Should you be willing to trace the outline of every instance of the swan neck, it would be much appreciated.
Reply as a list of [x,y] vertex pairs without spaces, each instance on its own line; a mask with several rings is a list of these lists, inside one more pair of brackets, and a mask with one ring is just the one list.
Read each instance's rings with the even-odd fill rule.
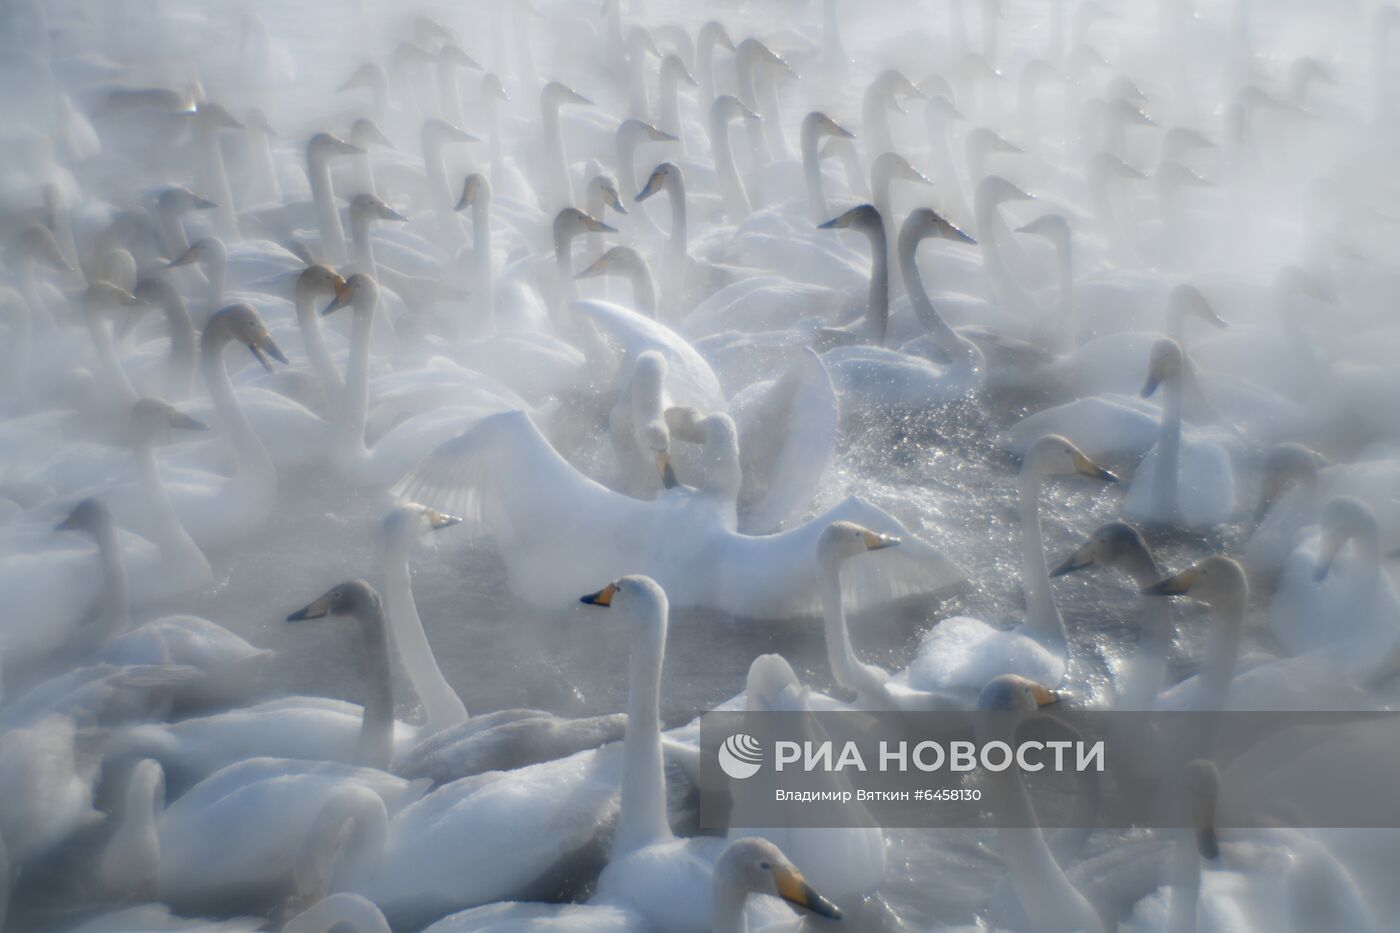
[[1067,645],[1067,634],[1050,586],[1040,518],[1041,477],[1032,471],[1023,470],[1019,479],[1023,555],[1023,587],[1025,591],[1027,607],[1026,628],[1032,637],[1059,651],[1064,651]]
[[1241,635],[1244,627],[1246,607],[1244,599],[1237,597],[1215,608],[1212,613],[1212,628],[1207,643],[1205,657],[1200,675],[1202,688],[1202,710],[1224,710],[1239,653]]
[[827,220],[828,209],[822,180],[819,151],[818,129],[814,123],[805,120],[802,125],[800,143],[803,170],[811,219],[817,223]]
[[[203,553],[188,534],[170,500],[158,468],[154,449],[150,444],[142,443],[137,445],[134,451],[139,476],[156,521],[159,540],[155,542],[168,566],[187,566],[196,568],[198,573],[206,579],[210,573],[209,565]],[[176,557],[182,555],[184,561],[176,561]]]
[[620,812],[613,852],[614,859],[643,847],[670,839],[672,835],[667,819],[666,796],[660,725],[660,690],[664,652],[664,621],[660,627],[650,629],[646,637],[633,639],[629,670],[628,716],[624,741],[624,769],[621,792]]
[[419,733],[421,738],[467,721],[468,711],[439,668],[428,640],[412,594],[411,577],[406,544],[395,543],[385,556],[383,585],[390,630],[399,656],[404,664],[413,687],[424,707],[426,722]]
[[262,486],[267,489],[275,488],[277,476],[275,467],[266,449],[246,418],[229,378],[222,352],[229,338],[222,334],[211,335],[206,328],[201,348],[201,362],[208,391],[225,430],[230,435],[241,466],[255,472]]
[[847,689],[857,689],[855,673],[857,661],[850,638],[848,625],[845,617],[839,565],[831,566],[823,562],[822,573],[819,583],[825,638],[828,660],[835,682]]
[[374,304],[363,307],[355,306],[351,350],[347,366],[344,396],[337,426],[339,448],[347,457],[361,457],[365,455],[364,436],[367,417],[370,345],[375,313]]
[[102,577],[100,625],[100,635],[102,639],[111,638],[130,628],[131,616],[128,578],[114,522],[106,520],[94,531]]
[[737,172],[734,161],[728,120],[718,107],[712,107],[710,121],[710,133],[713,158],[722,186],[726,208],[734,222],[742,221],[749,213],[750,207],[743,183]]
[[727,879],[716,878],[712,882],[712,928],[715,933],[750,933],[745,910],[747,893],[735,883]]
[[394,725],[392,684],[389,657],[388,635],[382,615],[382,609],[375,609],[380,618],[360,621],[365,682],[365,693],[358,753],[360,763],[374,768],[387,769],[392,758]]
[[[1162,413],[1159,432],[1158,453],[1153,485],[1154,512],[1161,521],[1170,521],[1178,516],[1179,490],[1180,450],[1184,383],[1184,371],[1178,371],[1165,380]],[[1188,365],[1183,359],[1182,366]]]
[[335,203],[331,176],[327,159],[321,155],[308,159],[308,175],[318,219],[323,248],[329,261],[338,264],[346,261],[346,247],[338,209]]
[[871,240],[872,258],[872,269],[867,308],[867,321],[872,333],[874,343],[878,346],[884,346],[887,336],[889,313],[889,292],[890,288],[888,243],[883,221],[866,232]]
[[917,250],[921,237],[911,230],[902,230],[898,240],[898,260],[905,286],[913,309],[925,328],[941,349],[955,358],[964,354],[963,340],[946,322],[937,311],[927,293],[916,259]]
[[344,389],[342,378],[331,357],[325,343],[319,317],[314,306],[314,299],[302,289],[297,289],[294,303],[299,330],[311,365],[327,399],[343,397]]

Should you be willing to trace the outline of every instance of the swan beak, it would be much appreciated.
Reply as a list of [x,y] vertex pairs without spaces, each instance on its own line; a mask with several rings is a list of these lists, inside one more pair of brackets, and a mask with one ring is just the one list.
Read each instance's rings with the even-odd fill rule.
[[789,866],[775,864],[770,870],[780,897],[789,903],[830,919],[839,919],[842,913],[837,906],[817,892],[811,886],[796,869]]
[[610,190],[605,193],[607,204],[615,210],[624,215],[629,214],[626,208],[623,204],[616,190]]
[[591,232],[610,233],[618,233],[617,229],[597,219],[585,215],[584,225],[586,230]]
[[476,201],[478,186],[469,179],[464,185],[462,193],[453,210],[459,212],[474,204]]
[[1111,483],[1118,483],[1118,477],[1110,471],[1104,469],[1095,463],[1082,453],[1076,451],[1074,455],[1074,467],[1079,474]]
[[675,488],[680,485],[679,481],[675,473],[668,453],[663,452],[657,455],[658,464],[661,471],[661,477],[664,488],[669,490]]
[[437,530],[461,523],[463,519],[459,517],[431,509],[425,509],[424,514],[427,519],[432,530]]
[[956,242],[971,245],[976,245],[977,241],[969,234],[945,219],[940,218],[941,222],[938,229],[940,237]]
[[1141,397],[1147,398],[1153,395],[1167,374],[1167,360],[1164,358],[1154,359],[1150,367],[1146,383],[1141,391]]
[[397,222],[407,222],[409,218],[395,209],[387,205],[381,204],[378,211],[378,216],[382,220]]
[[1063,700],[1062,694],[1057,691],[1047,688],[1037,683],[1031,683],[1028,688],[1037,705],[1042,708],[1058,704]]
[[199,259],[201,248],[198,243],[188,248],[179,256],[168,263],[168,268],[180,267],[195,263]]
[[1327,578],[1338,553],[1346,542],[1348,536],[1328,530],[1323,535],[1319,550],[1319,557],[1313,575],[1314,582],[1321,582]]
[[855,216],[854,210],[846,212],[839,216],[818,225],[818,229],[841,229],[850,227],[854,220]]
[[1007,198],[1013,200],[1036,200],[1035,195],[1027,192],[1014,185],[1008,185],[1008,190]]
[[1069,574],[1095,564],[1095,550],[1093,542],[1086,542],[1077,549],[1049,574],[1053,578]]
[[75,509],[69,516],[56,526],[54,530],[58,532],[79,530],[77,519],[77,510]]
[[575,274],[574,279],[580,279],[589,278],[599,276],[606,274],[611,262],[611,251],[605,253],[587,267]]
[[866,529],[862,534],[867,551],[873,551],[898,546],[901,542],[900,538],[871,531]]
[[616,584],[610,583],[601,590],[591,594],[586,595],[580,598],[580,602],[587,605],[592,605],[606,607],[610,607],[617,590]]
[[287,364],[288,360],[269,335],[265,333],[249,344],[250,350],[268,373],[273,372],[269,357],[283,364]]
[[343,279],[336,287],[335,295],[331,302],[323,309],[322,316],[327,316],[340,309],[350,305],[352,302],[352,293],[351,289],[347,287],[347,283]]
[[634,199],[634,201],[640,203],[651,197],[662,189],[665,179],[665,175],[661,172],[653,172],[643,188]]
[[167,413],[167,420],[172,428],[194,431],[209,431],[209,425],[171,407]]
[[287,616],[285,621],[289,623],[294,622],[324,618],[330,614],[330,594],[327,593],[301,609]]
[[1181,572],[1142,589],[1141,595],[1175,596],[1189,593],[1198,575],[1196,568],[1192,567]]
[[740,102],[738,106],[741,114],[745,119],[756,120],[761,120],[762,118],[760,114],[759,114]]
[[855,139],[855,134],[843,126],[833,121],[829,121],[828,134],[835,137],[845,139]]
[[208,199],[195,195],[191,202],[194,209],[200,210],[217,208],[218,204]]

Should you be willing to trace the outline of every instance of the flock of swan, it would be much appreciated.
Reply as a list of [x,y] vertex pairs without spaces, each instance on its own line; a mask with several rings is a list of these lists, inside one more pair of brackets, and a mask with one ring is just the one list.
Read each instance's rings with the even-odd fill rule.
[[[1400,837],[1377,831],[1233,830],[1224,815],[1251,792],[1243,770],[1202,756],[1168,781],[1191,798],[1195,828],[1044,832],[1015,771],[1005,774],[1019,827],[1000,830],[698,828],[699,712],[725,710],[1036,711],[1051,702],[1120,710],[1388,710],[1400,678],[1400,429],[1395,296],[1400,195],[1386,172],[1400,143],[1396,7],[1383,0],[1314,5],[1232,0],[979,0],[688,4],[664,0],[475,0],[422,4],[0,0],[0,918],[4,929],[98,931],[679,931],[993,929],[1037,931],[1382,930],[1400,914]],[[1327,744],[1370,750],[1370,774],[1330,774],[1301,739],[1275,761],[1271,783],[1339,793],[1400,765],[1382,719]]]

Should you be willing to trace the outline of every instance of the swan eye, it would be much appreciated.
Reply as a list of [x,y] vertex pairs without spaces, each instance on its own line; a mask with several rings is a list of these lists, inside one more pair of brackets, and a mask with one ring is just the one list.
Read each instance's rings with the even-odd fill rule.
[[771,871],[771,866],[769,862],[765,861],[764,862],[760,862],[759,866],[762,870],[767,871]]

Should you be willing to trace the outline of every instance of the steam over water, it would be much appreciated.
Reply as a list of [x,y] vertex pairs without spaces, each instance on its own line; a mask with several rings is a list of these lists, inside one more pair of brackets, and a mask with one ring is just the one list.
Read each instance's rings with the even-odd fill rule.
[[[314,807],[250,800],[240,822],[189,822],[190,853],[219,833],[283,813],[286,871],[257,885],[173,884],[167,826],[160,870],[109,873],[145,757],[164,768],[165,804],[238,757],[233,728],[195,758],[233,757],[187,775],[136,731],[296,695],[368,703],[360,621],[283,621],[344,581],[363,578],[387,594],[386,514],[417,499],[407,551],[413,597],[435,664],[472,716],[526,707],[573,719],[627,711],[641,610],[583,607],[552,588],[598,567],[579,595],[642,571],[672,592],[658,707],[667,730],[743,693],[755,657],[779,653],[812,693],[859,706],[860,691],[834,674],[817,597],[829,569],[817,535],[836,517],[904,538],[898,549],[851,560],[890,586],[866,593],[844,576],[854,655],[905,685],[972,703],[998,671],[941,657],[976,683],[924,680],[940,621],[963,616],[1047,641],[1070,703],[1120,708],[1144,653],[1144,584],[1108,545],[1061,576],[1026,582],[1027,488],[1035,488],[1048,571],[1120,519],[1140,531],[1163,576],[1225,554],[1247,588],[1178,590],[1167,612],[1163,690],[1223,663],[1235,707],[1390,709],[1400,610],[1393,577],[1400,538],[1400,332],[1396,326],[1400,12],[1386,3],[1223,0],[778,0],[700,4],[663,0],[508,0],[465,3],[0,0],[0,826],[9,861],[8,930],[160,929],[106,913],[165,901],[178,917],[251,915],[272,930],[333,891],[362,892],[401,930],[498,899],[586,900],[598,886],[599,859],[477,899],[435,901],[343,857],[317,888],[289,852],[312,851]],[[1388,929],[1400,909],[1394,832],[1221,832],[1226,855],[1202,861],[1202,914],[1237,912],[1245,929]],[[1071,929],[1029,903],[993,833],[887,829],[880,884],[837,897],[851,929]],[[1108,827],[1055,855],[1109,929],[1166,929],[1171,835]],[[201,660],[174,647],[112,649],[122,632],[172,614],[200,616],[272,654],[212,700],[182,681]],[[549,847],[518,819],[451,826],[418,848],[443,861],[494,832],[498,852]],[[405,658],[401,615],[389,624],[393,715],[415,726],[432,718]],[[66,681],[100,663],[128,680],[75,700]],[[675,252],[673,178],[648,179],[662,162],[684,179],[686,254]],[[415,849],[397,802],[386,799],[386,858]],[[1067,648],[1039,628],[1044,584],[1063,618]],[[352,715],[345,763],[394,770],[365,756]],[[253,730],[245,757],[287,758]],[[806,153],[804,117],[831,118]],[[710,893],[667,878],[671,901]],[[1240,632],[1238,653],[1221,658],[1224,626]],[[767,521],[761,508],[789,492],[795,503]],[[660,389],[637,375],[660,358]],[[898,241],[914,230],[913,269]]]

